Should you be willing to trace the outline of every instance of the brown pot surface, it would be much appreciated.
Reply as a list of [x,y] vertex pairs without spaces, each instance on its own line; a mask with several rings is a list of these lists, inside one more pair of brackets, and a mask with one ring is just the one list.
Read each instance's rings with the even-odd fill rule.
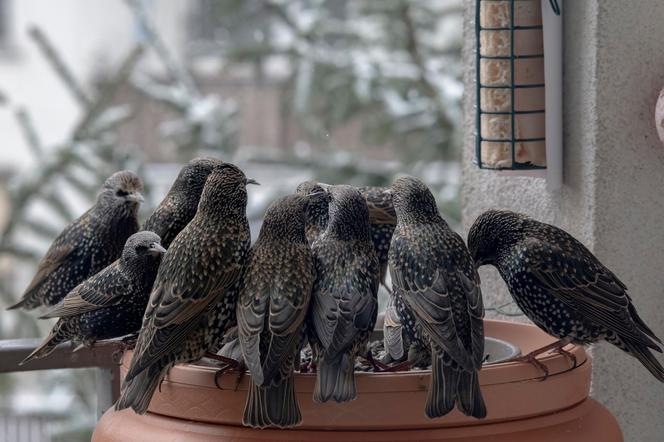
[[[303,418],[302,425],[292,431],[262,430],[262,434],[291,434],[284,439],[275,436],[274,440],[307,440],[305,434],[316,432],[303,430],[333,430],[336,437],[356,431],[377,430],[390,430],[390,440],[435,440],[438,436],[428,436],[428,430],[445,429],[446,440],[456,440],[470,427],[485,434],[500,434],[515,420],[520,419],[538,431],[539,426],[580,420],[577,426],[584,429],[595,418],[604,420],[603,429],[619,438],[581,439],[577,440],[621,440],[618,427],[611,415],[597,403],[588,399],[591,374],[591,363],[582,347],[570,346],[569,351],[576,357],[577,367],[565,356],[558,354],[546,354],[538,359],[548,367],[550,376],[542,382],[541,373],[534,365],[518,362],[507,362],[485,365],[480,374],[480,382],[488,413],[487,419],[479,421],[455,411],[440,419],[429,419],[423,414],[430,374],[429,370],[394,373],[356,373],[358,399],[344,404],[331,403],[317,404],[312,399],[316,374],[296,374],[296,390]],[[110,411],[100,421],[93,441],[120,440],[103,438],[102,434],[111,422],[137,426],[175,428],[186,433],[188,426],[194,425],[201,434],[214,434],[228,440],[252,440],[256,431],[240,427],[250,376],[246,375],[235,392],[236,374],[223,374],[220,378],[221,390],[214,383],[215,368],[201,365],[181,365],[173,368],[164,381],[161,390],[155,393],[147,416],[140,417],[127,410],[119,413]],[[553,338],[532,325],[486,320],[485,335],[510,342],[520,348],[522,355],[553,342]],[[126,355],[121,369],[125,375],[131,355]],[[409,434],[405,439],[394,438],[401,432]],[[527,440],[559,440],[555,439],[536,438]],[[191,440],[176,437],[167,440]],[[295,439],[295,432],[305,438]],[[150,440],[162,440],[151,435]],[[330,434],[323,431],[316,434]]]

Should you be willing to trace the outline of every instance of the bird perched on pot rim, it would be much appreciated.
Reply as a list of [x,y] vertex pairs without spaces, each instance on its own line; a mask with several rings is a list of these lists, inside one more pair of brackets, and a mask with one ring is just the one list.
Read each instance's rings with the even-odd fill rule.
[[391,189],[398,220],[389,252],[389,265],[397,310],[399,311],[404,329],[414,343],[431,349],[432,376],[427,397],[426,414],[430,417],[440,417],[451,411],[455,404],[462,413],[478,418],[486,417],[486,410],[478,382],[478,372],[482,365],[484,341],[483,326],[483,306],[479,278],[473,260],[460,236],[451,230],[438,212],[434,197],[420,180],[410,177],[396,179]]
[[77,286],[57,305],[41,318],[60,318],[42,344],[20,364],[22,365],[32,359],[42,358],[51,353],[59,343],[70,341],[78,341],[90,347],[95,341],[120,337],[137,332],[140,328],[142,319],[162,255],[166,250],[161,246],[159,236],[152,232],[142,231],[133,235],[127,240],[121,258]]
[[538,354],[550,349],[561,350],[566,343],[589,344],[605,339],[636,358],[660,381],[664,382],[664,369],[649,349],[662,352],[656,342],[662,343],[638,315],[624,284],[591,253],[586,247],[565,231],[556,227],[510,211],[492,210],[481,214],[471,228],[468,237],[468,244],[477,266],[488,264],[495,266],[501,274],[518,306],[537,325],[551,335],[560,339],[559,343],[528,355],[531,359]]
[[156,232],[162,239],[162,245],[167,248],[180,231],[190,222],[196,212],[202,191],[207,178],[215,166],[222,164],[220,160],[214,158],[205,157],[193,159],[182,168],[167,194],[145,223],[142,229]]
[[328,187],[331,198],[329,206],[329,221],[323,234],[317,238],[312,247],[315,266],[315,278],[308,324],[309,341],[316,356],[318,369],[314,395],[314,401],[323,402],[333,399],[338,402],[349,401],[357,397],[354,373],[356,355],[365,354],[369,338],[375,325],[377,312],[377,296],[380,274],[379,264],[370,235],[369,216],[366,202],[358,190],[350,186],[341,185]]
[[97,197],[96,203],[82,215],[71,223],[57,236],[40,262],[36,273],[23,294],[20,301],[7,309],[21,308],[31,310],[40,306],[51,306],[57,304],[70,291],[80,283],[118,259],[128,238],[138,231],[137,210],[144,197],[140,194],[143,187],[141,180],[135,173],[128,171],[121,171],[113,174],[104,183]]
[[244,360],[251,373],[252,381],[244,411],[243,424],[260,428],[271,426],[285,428],[297,425],[301,420],[301,415],[295,394],[293,375],[294,365],[298,357],[304,333],[303,326],[310,300],[314,277],[313,258],[305,236],[305,213],[308,197],[296,194],[284,197],[271,204],[266,213],[258,239],[251,250],[237,308],[237,320],[241,347]]
[[169,369],[177,363],[197,361],[210,349],[217,346],[227,328],[233,325],[237,293],[233,289],[243,270],[250,241],[249,225],[246,216],[247,194],[246,185],[255,181],[247,178],[238,167],[228,162],[215,167],[206,182],[196,214],[192,220],[176,237],[162,260],[144,317],[131,365],[124,382],[122,394],[115,409],[133,408],[139,414],[145,413],[155,390]]

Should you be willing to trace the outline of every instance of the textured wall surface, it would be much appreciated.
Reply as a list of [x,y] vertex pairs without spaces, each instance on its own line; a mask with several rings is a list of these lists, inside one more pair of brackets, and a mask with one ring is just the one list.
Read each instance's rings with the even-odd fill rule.
[[[465,134],[462,189],[464,228],[468,229],[477,215],[486,209],[495,207],[516,210],[563,227],[582,241],[628,285],[630,294],[643,318],[660,337],[664,337],[664,150],[658,140],[654,124],[654,107],[660,90],[664,85],[664,60],[661,43],[664,39],[664,3],[660,0],[641,0],[628,5],[618,0],[565,1],[564,106],[564,188],[558,193],[547,193],[543,179],[499,176],[490,171],[479,171],[474,164],[475,99],[474,76],[474,1],[467,0],[465,28],[466,89],[465,106]],[[634,359],[605,343],[593,348],[594,364],[593,395],[618,417],[627,441],[661,441],[664,431],[664,386],[659,383]],[[481,269],[486,305],[499,305],[511,299],[494,269]]]

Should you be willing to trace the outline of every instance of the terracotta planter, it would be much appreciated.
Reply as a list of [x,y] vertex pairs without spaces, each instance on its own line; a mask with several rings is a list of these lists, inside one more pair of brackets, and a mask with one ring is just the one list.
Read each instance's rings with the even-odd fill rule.
[[[470,442],[489,439],[493,441],[594,441],[615,442],[622,441],[621,432],[615,420],[605,408],[588,397],[591,373],[591,362],[582,348],[575,346],[572,350],[579,364],[574,370],[566,357],[559,355],[546,355],[540,360],[549,368],[550,377],[542,382],[539,371],[529,364],[508,362],[486,365],[479,376],[489,416],[481,421],[466,417],[456,411],[442,418],[433,420],[424,417],[424,404],[430,375],[428,371],[396,373],[357,373],[358,399],[346,404],[317,404],[312,401],[315,375],[303,374],[296,375],[296,386],[304,423],[295,430],[253,430],[240,425],[249,380],[247,375],[237,391],[233,391],[234,374],[223,375],[222,385],[228,389],[220,390],[214,386],[214,368],[195,365],[175,367],[163,383],[161,392],[156,392],[146,416],[138,416],[128,410],[120,412],[108,411],[99,422],[93,436],[95,442],[120,441],[196,441],[313,440],[376,441],[437,440]],[[515,344],[524,354],[551,342],[552,338],[533,326],[499,321],[486,321],[486,335]],[[122,371],[128,368],[126,359]]]

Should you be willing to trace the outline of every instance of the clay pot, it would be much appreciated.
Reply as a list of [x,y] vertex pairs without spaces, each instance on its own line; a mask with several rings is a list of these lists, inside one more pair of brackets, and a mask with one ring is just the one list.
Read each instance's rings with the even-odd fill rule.
[[[182,365],[173,369],[152,401],[147,416],[138,416],[128,409],[121,412],[107,411],[98,424],[93,436],[93,442],[170,441],[252,441],[265,440],[302,441],[306,440],[329,441],[462,441],[467,442],[485,440],[512,442],[525,441],[591,441],[622,442],[621,432],[613,416],[602,406],[588,397],[591,377],[591,362],[582,347],[571,347],[578,364],[574,369],[570,360],[562,355],[545,355],[540,360],[549,368],[550,376],[541,382],[541,373],[533,365],[516,362],[505,362],[487,365],[481,370],[480,381],[488,412],[487,418],[481,421],[461,415],[457,410],[440,419],[429,419],[423,414],[430,371],[418,371],[395,373],[356,373],[358,399],[345,404],[328,403],[318,404],[311,399],[316,376],[312,374],[296,374],[296,387],[303,418],[302,425],[292,430],[254,430],[240,425],[249,380],[247,376],[234,392],[235,374],[226,374],[221,378],[222,391],[214,385],[215,368],[196,365]],[[513,343],[523,354],[550,343],[554,340],[534,326],[500,321],[486,321],[485,329],[487,336]],[[122,368],[125,373],[129,362],[126,357]]]

